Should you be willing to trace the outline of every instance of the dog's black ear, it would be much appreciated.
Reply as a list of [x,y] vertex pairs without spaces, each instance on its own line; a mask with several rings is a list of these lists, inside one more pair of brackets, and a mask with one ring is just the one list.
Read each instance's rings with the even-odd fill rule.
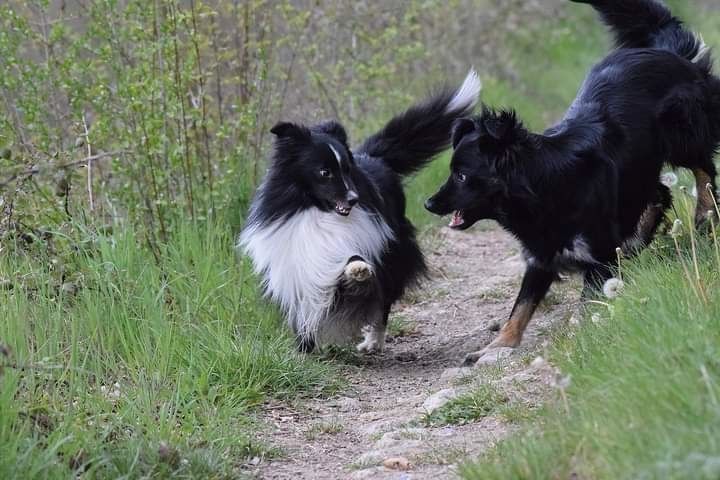
[[323,123],[322,123],[313,128],[313,130],[329,135],[340,141],[343,145],[347,145],[348,138],[347,133],[343,126],[339,122],[335,121],[328,121]]
[[457,148],[462,139],[467,135],[477,130],[477,126],[474,120],[470,118],[460,118],[454,122],[452,130],[452,143],[453,149]]
[[503,110],[498,113],[494,113],[484,115],[483,124],[488,135],[498,142],[505,143],[511,142],[514,137],[515,131],[518,126],[517,116],[515,110]]
[[305,140],[310,138],[310,133],[308,129],[302,126],[288,122],[279,122],[269,131],[281,139],[286,139]]

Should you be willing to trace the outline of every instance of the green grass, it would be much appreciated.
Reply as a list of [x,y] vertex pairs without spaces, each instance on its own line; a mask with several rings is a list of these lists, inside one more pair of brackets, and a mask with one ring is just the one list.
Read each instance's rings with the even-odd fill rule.
[[622,296],[607,307],[592,310],[602,321],[583,323],[572,336],[560,336],[552,349],[550,360],[566,375],[570,375],[571,383],[565,392],[567,403],[556,399],[533,426],[502,444],[481,462],[464,468],[464,477],[470,479],[505,479],[510,478],[549,479],[570,477],[619,479],[626,478],[718,478],[720,450],[720,274],[719,245],[706,235],[695,239],[700,281],[696,281],[691,242],[687,228],[678,253],[673,241],[666,237],[660,240],[654,250],[622,266],[626,287]]
[[[3,243],[0,258],[0,431],[0,478],[67,478],[83,473],[85,478],[235,478],[242,475],[241,465],[249,458],[283,455],[276,447],[257,441],[254,407],[269,396],[282,399],[330,393],[338,388],[334,364],[363,364],[347,349],[330,356],[307,358],[297,356],[276,312],[259,300],[257,281],[231,248],[241,217],[224,223],[180,223],[154,254],[144,246],[145,234],[123,225],[106,234],[87,233],[75,224],[20,249]],[[573,379],[564,402],[554,401],[528,416],[534,424],[503,444],[478,463],[462,470],[466,478],[566,478],[573,475],[596,478],[716,478],[719,453],[718,326],[720,315],[715,245],[703,237],[697,246],[708,303],[696,299],[671,241],[665,238],[655,249],[623,267],[628,287],[623,297],[602,312],[605,322],[585,324],[572,336],[558,338],[551,360]],[[540,130],[559,118],[575,93],[586,70],[609,46],[606,36],[587,6],[570,5],[550,24],[524,26],[503,40],[511,75],[482,71],[484,83],[483,101],[493,106],[512,106],[532,129]],[[485,386],[453,401],[424,420],[433,425],[465,423],[496,413],[513,422],[524,422],[528,414],[522,406],[507,402],[493,387]],[[449,157],[447,153],[407,183],[408,215],[425,233],[439,222],[421,206],[447,177]],[[718,14],[689,17],[711,44],[720,45]],[[315,435],[338,433],[341,425],[317,425]],[[687,266],[690,243],[687,234],[680,243]],[[693,11],[675,0],[685,16]],[[407,326],[395,323],[398,333]],[[233,208],[238,217],[245,208]]]
[[421,422],[427,426],[435,426],[467,424],[488,416],[492,414],[501,406],[507,402],[507,398],[495,387],[490,384],[484,383],[471,391],[454,398],[444,405],[431,413],[424,415]]
[[417,323],[401,315],[392,315],[389,321],[387,331],[388,335],[395,337],[405,337],[413,335],[417,330]]
[[[0,478],[68,478],[75,471],[86,471],[87,478],[174,476],[217,478],[235,476],[244,458],[270,454],[274,450],[256,442],[250,409],[268,395],[281,398],[326,392],[336,387],[329,365],[294,354],[293,344],[279,324],[276,313],[259,302],[256,282],[245,264],[238,264],[233,248],[233,234],[222,227],[187,225],[181,228],[156,259],[139,245],[132,230],[110,237],[98,236],[78,253],[64,257],[54,254],[50,244],[38,245],[33,255],[4,255],[0,261],[0,277],[11,281],[14,288],[0,291],[0,343],[9,347],[9,356],[1,359],[0,388]],[[78,292],[67,293],[54,269],[68,272]],[[168,463],[159,448],[166,444],[178,461]]]

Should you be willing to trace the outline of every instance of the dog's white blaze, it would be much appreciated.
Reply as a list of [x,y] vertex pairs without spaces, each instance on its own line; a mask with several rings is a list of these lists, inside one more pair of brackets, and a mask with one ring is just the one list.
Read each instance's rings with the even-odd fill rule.
[[349,216],[345,217],[313,208],[294,215],[284,221],[280,220],[266,226],[250,225],[241,233],[238,246],[252,259],[255,271],[261,276],[268,295],[280,306],[299,335],[304,336],[319,334],[332,305],[335,289],[348,261],[352,256],[359,255],[371,264],[378,262],[382,253],[394,236],[392,230],[380,217],[360,208],[354,208]]
[[328,146],[335,156],[339,166],[342,169],[341,157],[338,151],[332,145],[328,143]]
[[473,106],[477,103],[482,87],[482,83],[477,73],[474,69],[471,69],[460,88],[458,90],[446,108],[447,113],[455,112],[467,109]]
[[337,160],[341,174],[341,177],[346,188],[346,189],[349,188],[347,182],[342,174],[342,159],[339,153],[332,145],[328,143],[328,146],[331,150],[335,156]]

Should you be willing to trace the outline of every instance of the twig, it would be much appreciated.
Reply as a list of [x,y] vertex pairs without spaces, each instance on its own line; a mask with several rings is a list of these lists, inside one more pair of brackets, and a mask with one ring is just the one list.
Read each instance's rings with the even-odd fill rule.
[[86,165],[87,171],[87,187],[89,200],[89,204],[90,212],[94,212],[94,203],[92,183],[92,161],[88,160],[92,155],[92,150],[90,141],[89,136],[89,132],[86,120],[85,114],[83,112],[82,118],[84,133],[85,141],[87,149],[87,161]]
[[[55,170],[60,170],[72,168],[79,166],[85,166],[100,159],[130,152],[122,150],[120,151],[105,152],[89,156],[81,160],[71,162],[55,166]],[[42,172],[44,169],[36,165],[25,171],[13,175],[6,180],[0,183],[0,191],[17,180],[26,180]]]

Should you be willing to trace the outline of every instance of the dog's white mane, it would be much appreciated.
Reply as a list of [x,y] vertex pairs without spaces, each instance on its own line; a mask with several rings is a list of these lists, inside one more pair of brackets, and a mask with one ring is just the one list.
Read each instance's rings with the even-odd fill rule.
[[357,254],[371,264],[377,264],[381,255],[394,236],[392,231],[380,216],[357,207],[346,217],[312,208],[265,225],[249,224],[241,234],[238,246],[252,259],[255,271],[261,276],[268,296],[281,307],[291,325],[299,335],[317,335],[332,305],[334,292],[341,274],[349,259]]

